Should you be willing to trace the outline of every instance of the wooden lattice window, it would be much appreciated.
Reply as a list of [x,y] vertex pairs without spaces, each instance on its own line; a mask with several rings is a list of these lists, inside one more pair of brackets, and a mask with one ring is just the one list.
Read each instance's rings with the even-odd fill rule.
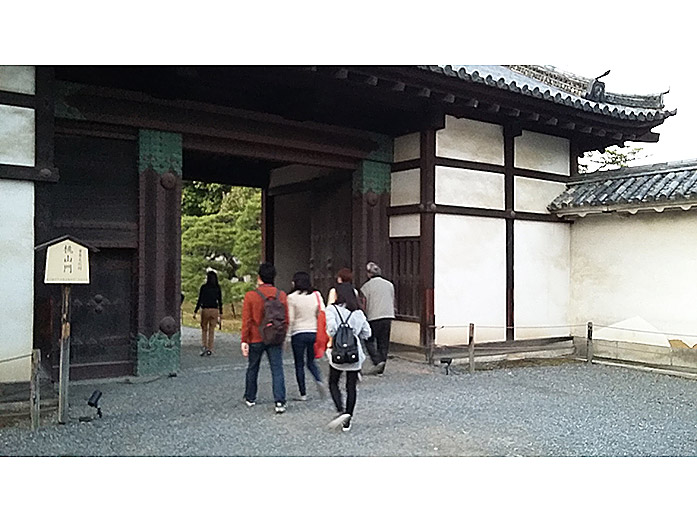
[[395,287],[395,298],[398,317],[409,320],[418,320],[420,315],[420,299],[419,286],[420,268],[419,264],[420,256],[420,239],[416,237],[390,238],[391,260],[391,274]]

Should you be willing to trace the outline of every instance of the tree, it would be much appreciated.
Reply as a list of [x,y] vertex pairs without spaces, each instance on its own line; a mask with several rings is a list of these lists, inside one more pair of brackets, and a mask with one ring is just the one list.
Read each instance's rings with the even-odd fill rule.
[[202,216],[216,213],[220,211],[222,202],[224,197],[230,190],[230,186],[214,183],[207,183],[196,181],[184,181],[182,188],[182,215],[191,216]]
[[592,151],[584,153],[583,157],[579,159],[579,173],[590,173],[601,169],[626,167],[633,161],[644,158],[646,155],[640,156],[643,150],[641,147],[620,147],[614,146],[606,148],[604,152]]
[[[209,189],[199,182],[191,182],[183,193],[182,216],[182,291],[191,300],[197,296],[200,285],[204,282],[206,269],[212,268],[217,271],[224,302],[240,301],[246,291],[255,287],[255,276],[261,256],[261,193],[259,189],[242,187],[231,187],[218,184],[207,184],[214,186]],[[186,214],[193,211],[193,215]]]

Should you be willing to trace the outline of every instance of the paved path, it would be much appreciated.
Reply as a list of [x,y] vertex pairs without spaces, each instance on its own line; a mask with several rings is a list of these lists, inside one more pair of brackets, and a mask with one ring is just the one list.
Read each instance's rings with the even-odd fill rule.
[[[331,399],[320,400],[313,386],[308,387],[310,400],[304,403],[291,400],[297,393],[291,354],[285,353],[285,373],[290,407],[284,415],[274,415],[268,361],[262,363],[257,406],[248,409],[242,402],[246,361],[239,353],[239,337],[227,333],[217,336],[218,353],[210,358],[198,357],[198,330],[183,329],[182,369],[177,377],[73,384],[71,388],[71,424],[55,425],[55,415],[43,420],[39,433],[31,434],[27,420],[0,430],[0,455],[41,456],[536,456],[685,456],[697,454],[697,381],[631,370],[570,362],[554,366],[539,366],[446,375],[439,369],[397,357],[389,361],[385,377],[366,376],[360,386],[353,431],[346,433],[328,431],[324,426],[334,413]],[[93,414],[85,402],[95,387],[103,391],[102,406],[105,418],[88,423],[77,422],[78,417]]]

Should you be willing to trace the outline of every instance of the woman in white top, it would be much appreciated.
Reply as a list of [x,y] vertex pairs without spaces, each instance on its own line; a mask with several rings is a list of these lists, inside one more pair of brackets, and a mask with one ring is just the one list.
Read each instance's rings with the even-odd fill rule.
[[313,291],[309,274],[305,272],[296,272],[292,280],[293,290],[288,296],[289,336],[290,334],[295,365],[296,377],[300,393],[299,400],[303,401],[307,400],[304,368],[307,366],[315,381],[320,397],[326,397],[326,390],[322,382],[319,368],[315,362],[314,347],[317,330],[317,317],[320,311],[325,309],[323,299],[318,291]]
[[[357,386],[358,376],[362,365],[366,358],[362,340],[365,340],[371,336],[370,326],[363,312],[359,307],[354,288],[350,283],[342,283],[336,286],[336,303],[326,308],[327,330],[331,337],[335,336],[342,322],[347,322],[353,332],[358,348],[359,360],[354,363],[335,364],[332,360],[332,349],[327,348],[327,357],[330,365],[329,386],[331,395],[339,415],[328,424],[329,428],[337,428],[341,426],[343,431],[350,430],[353,415],[357,397]],[[346,405],[344,409],[342,397],[338,384],[342,372],[346,372]]]

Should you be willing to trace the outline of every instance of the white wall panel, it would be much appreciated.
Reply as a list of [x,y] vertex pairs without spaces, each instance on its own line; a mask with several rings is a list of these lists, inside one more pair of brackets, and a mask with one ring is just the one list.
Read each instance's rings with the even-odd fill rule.
[[417,213],[412,215],[403,215],[391,216],[389,224],[390,232],[390,237],[416,237],[420,236],[420,217]]
[[514,199],[516,211],[543,213],[548,214],[547,206],[558,196],[565,190],[566,185],[562,183],[516,176],[514,180],[515,195]]
[[5,91],[31,95],[35,94],[35,66],[0,66],[0,91]]
[[570,261],[570,225],[544,222],[514,221],[514,299],[515,339],[524,339],[566,336],[570,334],[570,327],[549,329],[537,327],[560,327],[569,325]]
[[437,166],[435,174],[436,185],[435,190],[435,199],[437,204],[487,208],[492,209],[504,209],[505,203],[504,180],[503,174],[448,167]]
[[393,342],[417,347],[420,346],[420,324],[418,323],[394,320],[391,325],[390,340]]
[[468,323],[477,325],[475,339],[480,342],[505,340],[506,287],[505,220],[499,219],[437,214],[435,218],[435,285],[434,292],[436,324],[447,326],[436,330],[436,344],[467,343]]
[[420,133],[414,133],[394,138],[394,162],[398,162],[420,158]]
[[414,204],[420,203],[420,169],[412,169],[410,170],[391,173],[391,183],[390,202],[391,206]]
[[569,139],[527,131],[523,131],[522,135],[515,138],[514,147],[514,167],[566,175],[570,174],[570,158]]
[[[668,333],[668,339],[680,339],[690,347],[697,345],[697,217],[697,211],[665,211],[661,213],[617,214],[586,217],[575,221],[571,230],[571,307],[573,323],[595,322],[597,331],[602,324],[607,326],[630,320],[629,324],[650,324],[659,332]],[[633,333],[632,342],[651,344],[656,334]],[[615,329],[615,339],[623,340],[627,333]],[[607,328],[606,333],[611,334],[612,330]],[[683,333],[692,336],[676,336]]]
[[436,155],[441,157],[473,161],[500,165],[504,164],[504,143],[502,126],[485,122],[467,119],[460,119],[450,116],[446,116],[445,128],[436,132]]
[[[0,296],[0,356],[0,360],[31,354],[33,335],[34,232],[34,182],[16,181],[0,179]],[[0,364],[0,383],[26,381],[30,379],[31,362],[29,357],[10,363]]]
[[0,105],[0,164],[5,164],[34,167],[35,163],[35,122],[33,109],[6,105]]

